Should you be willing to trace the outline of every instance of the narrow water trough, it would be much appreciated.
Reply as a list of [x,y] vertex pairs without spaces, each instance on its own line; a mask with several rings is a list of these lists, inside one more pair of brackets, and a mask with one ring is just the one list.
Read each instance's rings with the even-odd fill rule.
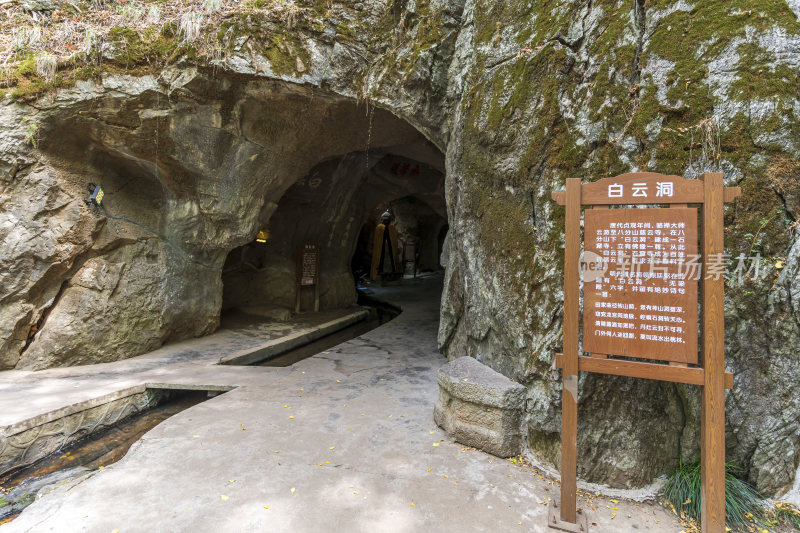
[[[106,402],[95,400],[50,413],[41,417],[26,422],[29,427],[18,427],[21,431],[3,440],[11,443],[4,451],[16,444],[17,454],[6,454],[0,473],[0,524],[13,520],[23,509],[33,502],[38,492],[46,487],[69,482],[103,468],[121,459],[133,444],[152,428],[173,415],[231,389],[226,387],[175,388],[170,385],[150,385],[129,389],[108,397]],[[3,428],[7,434],[10,428]]]
[[397,308],[383,304],[370,306],[370,314],[363,320],[312,342],[281,354],[258,362],[250,363],[255,366],[286,367],[364,334],[395,318],[400,313]]
[[220,362],[224,364],[243,366],[255,366],[286,367],[364,334],[392,320],[402,312],[401,308],[359,292],[358,304],[365,309],[362,313],[345,322],[340,321],[336,324],[329,327],[324,326],[318,329],[312,334],[306,333],[295,342],[288,343],[284,341],[267,350],[262,350],[223,358]]

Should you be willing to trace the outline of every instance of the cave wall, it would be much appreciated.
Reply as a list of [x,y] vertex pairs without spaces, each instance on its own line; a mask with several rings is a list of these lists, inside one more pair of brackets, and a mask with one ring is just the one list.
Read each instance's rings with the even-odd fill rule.
[[[282,193],[324,158],[363,149],[365,130],[373,146],[400,142],[369,127],[364,111],[343,118],[365,126],[354,140],[324,128],[339,96],[367,102],[367,109],[389,109],[446,154],[447,266],[438,344],[449,358],[471,355],[526,386],[529,455],[546,465],[558,463],[561,390],[551,359],[561,343],[562,303],[563,212],[549,200],[569,176],[592,180],[638,169],[696,177],[704,171],[722,169],[727,186],[741,185],[744,195],[726,209],[726,250],[732,255],[762,253],[764,277],[726,282],[726,353],[736,384],[726,397],[728,458],[743,467],[749,480],[768,495],[783,494],[793,482],[800,457],[800,244],[795,229],[800,206],[799,123],[800,7],[793,1],[586,0],[558,5],[543,1],[437,0],[414,2],[333,2],[317,20],[314,6],[289,30],[276,18],[259,25],[259,14],[248,14],[226,28],[227,43],[246,33],[254,44],[195,60],[216,65],[212,76],[181,60],[164,69],[140,65],[136,75],[109,73],[23,105],[6,98],[0,111],[0,170],[5,176],[0,215],[0,236],[7,245],[0,252],[0,354],[4,367],[34,368],[76,362],[80,352],[67,349],[54,358],[30,358],[68,298],[88,300],[104,347],[133,340],[128,353],[93,351],[99,361],[142,351],[172,334],[162,319],[137,327],[143,341],[113,329],[105,306],[121,309],[120,297],[167,315],[189,295],[185,280],[207,292],[197,304],[203,318],[182,334],[199,334],[214,327],[220,284],[204,284],[219,272],[229,248],[247,242],[275,210]],[[580,376],[579,475],[586,480],[622,487],[641,486],[697,455],[699,397],[692,387],[602,376]],[[113,184],[108,208],[135,209],[118,191],[130,173],[138,178],[130,188],[162,191],[136,220],[147,220],[147,228],[91,213],[79,203],[86,178]],[[78,147],[60,151],[59,130],[84,141],[79,144],[127,171],[101,175]],[[46,333],[52,346],[88,345],[88,330]],[[291,31],[291,51],[270,45]],[[159,281],[149,285],[133,273],[152,270]],[[43,328],[20,358],[19,353],[38,324]],[[146,303],[154,285],[160,297]]]

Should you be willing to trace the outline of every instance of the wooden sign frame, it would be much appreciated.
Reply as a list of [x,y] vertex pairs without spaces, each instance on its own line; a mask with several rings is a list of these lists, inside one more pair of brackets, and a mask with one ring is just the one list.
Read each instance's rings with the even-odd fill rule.
[[[701,440],[701,525],[703,533],[723,533],[725,529],[725,389],[733,386],[732,374],[725,372],[724,333],[724,276],[709,275],[709,257],[720,257],[724,250],[723,205],[741,195],[739,187],[724,187],[722,173],[706,173],[698,180],[647,172],[625,174],[584,184],[577,178],[566,179],[566,191],[552,193],[553,201],[565,207],[564,311],[563,354],[556,354],[555,366],[562,369],[561,504],[553,504],[548,521],[550,527],[570,531],[586,531],[586,517],[578,514],[576,508],[577,476],[577,423],[578,371],[592,372],[698,385],[702,387]],[[688,204],[700,204],[700,249],[702,260],[701,298],[702,328],[700,366],[673,362],[665,364],[611,358],[606,354],[579,355],[581,210],[584,205],[607,210],[609,205],[632,205],[636,204],[665,204],[671,208],[686,208]],[[658,183],[658,193],[668,190],[670,194],[657,194],[654,186]]]
[[[318,313],[319,309],[320,290],[319,285],[321,256],[320,247],[316,245],[307,244],[305,245],[298,245],[296,249],[297,256],[296,269],[296,289],[295,312],[299,314],[301,305],[301,290],[305,287],[313,287],[314,291],[314,311]],[[305,272],[305,264],[304,260],[305,256],[311,254],[316,257],[314,268],[313,276],[307,276],[308,272]]]

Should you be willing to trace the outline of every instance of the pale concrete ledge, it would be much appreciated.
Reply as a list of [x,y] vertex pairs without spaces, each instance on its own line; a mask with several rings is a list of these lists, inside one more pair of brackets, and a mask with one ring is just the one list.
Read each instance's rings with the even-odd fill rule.
[[456,441],[501,457],[511,457],[521,453],[523,446],[521,427],[526,388],[470,357],[461,357],[443,366],[438,373],[439,397],[434,410],[434,421]]
[[219,359],[219,364],[232,365],[247,365],[272,358],[294,349],[305,345],[357,323],[369,317],[370,311],[365,308],[322,324],[311,326],[297,331],[289,335],[269,340],[257,346],[248,348],[225,356]]

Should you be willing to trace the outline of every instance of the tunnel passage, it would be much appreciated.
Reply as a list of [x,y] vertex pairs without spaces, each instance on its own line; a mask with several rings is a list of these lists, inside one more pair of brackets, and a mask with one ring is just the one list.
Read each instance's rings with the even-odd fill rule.
[[[320,247],[320,310],[346,307],[354,304],[357,298],[355,278],[367,272],[372,259],[374,231],[381,213],[387,209],[391,212],[399,235],[398,250],[413,246],[417,249],[417,269],[439,270],[438,234],[447,221],[444,191],[443,156],[430,145],[421,143],[415,147],[391,147],[379,153],[360,151],[322,161],[286,191],[274,213],[261,229],[265,242],[254,241],[230,251],[223,270],[223,310],[257,306],[282,310],[293,309],[295,302],[297,246],[311,243]],[[312,292],[303,292],[301,307],[308,310],[311,306]],[[416,160],[400,153],[423,154],[428,162]],[[401,255],[398,259],[398,268],[404,268]]]
[[[303,242],[322,247],[321,309],[349,306],[355,301],[351,265],[361,229],[375,206],[412,196],[445,218],[443,154],[416,127],[389,112],[319,88],[196,69],[175,80],[151,79],[127,94],[100,89],[81,93],[83,98],[40,114],[39,142],[43,159],[30,178],[33,199],[52,202],[53,229],[70,228],[61,238],[19,260],[31,269],[21,274],[10,291],[3,365],[29,370],[105,362],[136,356],[170,342],[209,334],[220,326],[221,309],[253,302],[291,308],[294,288],[294,247]],[[106,193],[102,207],[88,208],[83,202],[88,181],[101,185]],[[258,232],[267,229],[271,238],[260,248],[253,243]]]

